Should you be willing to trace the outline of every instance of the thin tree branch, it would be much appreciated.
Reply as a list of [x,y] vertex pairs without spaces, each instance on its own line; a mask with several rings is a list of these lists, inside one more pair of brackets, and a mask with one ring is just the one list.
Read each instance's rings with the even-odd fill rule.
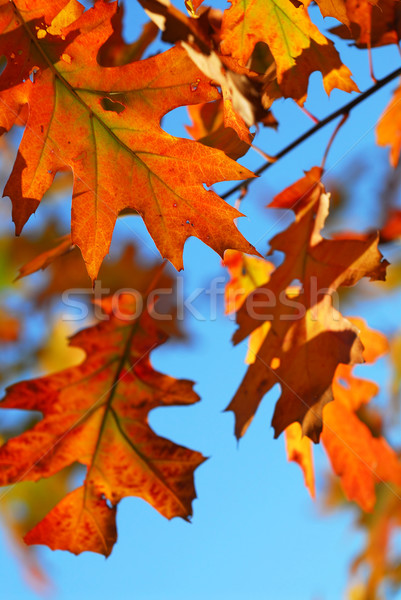
[[[379,80],[372,86],[342,107],[332,113],[312,127],[288,145],[275,156],[275,162],[268,161],[255,171],[255,175],[260,175],[279,160],[318,131],[338,117],[348,113],[367,98],[396,78],[401,74],[401,66],[387,76]],[[226,199],[234,193],[242,189],[247,189],[250,183],[256,179],[250,178],[236,185],[225,193],[221,194],[221,199]]]

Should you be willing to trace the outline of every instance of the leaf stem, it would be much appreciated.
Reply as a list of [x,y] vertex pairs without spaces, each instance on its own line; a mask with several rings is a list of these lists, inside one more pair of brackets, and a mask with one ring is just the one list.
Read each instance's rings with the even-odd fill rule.
[[[347,114],[354,108],[377,91],[389,83],[401,74],[401,66],[388,75],[378,81],[364,92],[320,121],[284,148],[275,156],[276,162],[317,132],[338,117]],[[229,190],[221,195],[221,199],[226,199],[234,193],[243,188],[247,188],[255,178],[250,178],[234,186]],[[267,162],[254,172],[258,175],[264,172],[274,164],[274,162]]]
[[349,112],[346,112],[341,119],[334,130],[327,145],[322,161],[321,166],[322,172],[324,169],[328,154],[335,139],[339,131],[344,123],[345,123],[349,116]]
[[298,104],[297,105],[303,113],[311,119],[315,124],[319,123],[319,119],[316,117],[308,110],[303,106],[302,106]]

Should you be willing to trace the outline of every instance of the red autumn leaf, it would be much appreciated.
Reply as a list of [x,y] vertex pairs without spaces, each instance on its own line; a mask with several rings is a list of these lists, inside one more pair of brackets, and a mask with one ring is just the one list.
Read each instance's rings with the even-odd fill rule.
[[[3,91],[0,112],[0,121],[10,125],[10,112],[16,117],[27,102],[30,109],[25,131],[11,176],[4,191],[13,201],[13,216],[18,234],[38,205],[43,195],[50,186],[57,171],[68,166],[74,173],[72,213],[72,242],[81,248],[91,278],[95,278],[103,258],[108,251],[117,215],[125,208],[132,208],[142,216],[162,255],[170,260],[177,269],[181,269],[183,247],[188,236],[198,237],[222,255],[226,248],[236,248],[253,253],[253,248],[238,231],[233,222],[239,213],[220,199],[214,192],[205,190],[203,184],[210,185],[220,180],[240,179],[253,176],[248,170],[230,160],[223,152],[189,140],[175,138],[160,129],[160,117],[178,106],[218,99],[218,92],[194,65],[184,50],[176,48],[146,60],[119,67],[100,67],[97,61],[98,48],[113,34],[111,21],[117,9],[117,3],[98,2],[87,11],[77,2],[81,16],[66,26],[54,25],[55,7],[46,8],[46,14],[27,11],[23,0],[13,3],[3,0],[0,6],[0,50],[8,61],[0,80]],[[72,15],[69,3],[65,9],[68,17],[75,19],[77,5]],[[64,7],[66,0],[56,5]],[[116,164],[119,176],[115,176]]]
[[[401,484],[401,465],[394,451],[382,437],[375,438],[366,424],[361,421],[357,413],[363,403],[368,403],[378,390],[377,384],[360,379],[352,375],[352,367],[348,365],[338,365],[333,383],[333,392],[334,400],[324,408],[322,439],[335,473],[341,477],[341,483],[347,498],[355,501],[365,510],[371,511],[375,503],[375,482],[384,480]],[[272,269],[271,263],[252,257],[247,257],[238,252],[226,252],[225,263],[229,270],[231,279],[226,288],[226,311],[231,312],[239,309],[245,301],[246,295],[262,284],[264,280],[269,280]],[[304,475],[305,484],[313,498],[315,495],[315,482],[312,443],[308,437],[303,436],[299,423],[293,423],[285,429],[286,445],[288,460],[298,463]],[[363,357],[366,362],[373,362],[388,350],[388,343],[383,335],[367,328],[363,320],[352,318],[351,322],[358,328],[364,348]],[[253,364],[257,359],[258,352],[269,331],[268,324],[266,323],[251,333],[246,363]]]
[[[186,518],[191,514],[191,503],[195,495],[193,472],[203,461],[201,454],[178,445],[155,434],[147,424],[147,415],[154,407],[192,404],[198,400],[190,381],[177,379],[155,372],[149,360],[150,351],[166,341],[167,337],[147,313],[133,320],[135,309],[131,296],[121,296],[119,308],[122,313],[76,334],[70,342],[85,351],[87,356],[81,364],[49,376],[16,384],[9,389],[1,407],[41,411],[44,418],[31,429],[10,440],[0,448],[0,485],[7,485],[24,480],[36,481],[54,474],[77,461],[86,466],[87,474],[83,486],[70,493],[37,525],[25,536],[28,544],[45,544],[54,549],[67,549],[76,554],[86,550],[109,554],[116,539],[115,522],[116,505],[126,496],[140,496],[167,518],[178,516]],[[104,301],[104,308],[111,311],[113,303]]]
[[[341,363],[355,364],[362,361],[362,346],[358,338],[357,329],[333,307],[332,294],[341,286],[352,286],[364,276],[380,280],[385,277],[386,264],[377,248],[378,236],[374,234],[363,239],[325,240],[320,233],[328,213],[329,198],[320,182],[320,169],[314,168],[302,179],[277,196],[270,207],[293,209],[296,221],[285,231],[275,236],[271,242],[271,250],[286,253],[285,261],[272,273],[269,282],[252,292],[237,313],[238,329],[234,336],[234,343],[238,343],[266,322],[268,331],[262,344],[227,410],[232,410],[236,417],[235,431],[238,438],[244,434],[253,417],[262,398],[276,383],[280,384],[282,393],[276,405],[272,423],[276,437],[294,421],[302,424],[302,432],[314,441],[318,441],[322,426],[322,408],[333,398],[331,386],[336,368]],[[293,282],[299,281],[303,287],[294,295]]]

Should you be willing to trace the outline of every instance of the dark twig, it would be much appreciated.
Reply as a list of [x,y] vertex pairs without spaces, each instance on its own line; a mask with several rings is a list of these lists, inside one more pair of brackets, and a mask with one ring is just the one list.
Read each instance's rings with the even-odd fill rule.
[[[274,162],[269,161],[265,163],[255,171],[255,175],[260,175],[279,160],[318,131],[338,117],[348,113],[367,98],[396,78],[397,76],[401,75],[401,66],[387,76],[379,80],[372,86],[342,107],[332,113],[312,127],[288,145],[275,156]],[[256,180],[254,178],[250,178],[236,185],[225,193],[221,194],[221,198],[226,199],[234,193],[240,190],[248,187],[251,182]]]

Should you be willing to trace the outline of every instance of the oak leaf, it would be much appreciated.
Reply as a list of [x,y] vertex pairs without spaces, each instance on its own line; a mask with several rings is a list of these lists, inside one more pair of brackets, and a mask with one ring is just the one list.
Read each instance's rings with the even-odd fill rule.
[[381,116],[376,129],[376,136],[378,145],[383,146],[389,145],[391,147],[390,154],[390,163],[395,168],[399,161],[401,146],[401,85],[395,91],[391,100]]
[[239,213],[220,199],[213,191],[206,191],[203,186],[222,180],[242,179],[252,176],[251,172],[232,161],[222,152],[189,140],[175,138],[163,131],[159,125],[162,115],[179,106],[218,99],[219,93],[194,65],[182,48],[176,48],[151,58],[119,67],[100,67],[97,61],[98,50],[113,33],[111,21],[118,5],[99,1],[88,11],[76,1],[71,15],[65,1],[56,3],[75,19],[77,6],[81,16],[65,27],[57,24],[57,36],[51,33],[56,11],[53,3],[44,15],[29,12],[22,0],[10,2],[3,0],[0,6],[0,50],[7,58],[7,65],[0,78],[2,93],[1,113],[18,115],[27,102],[30,109],[25,131],[5,193],[13,201],[13,215],[17,234],[37,207],[43,195],[50,186],[57,171],[68,166],[74,173],[72,213],[72,240],[81,250],[91,277],[95,278],[103,258],[108,251],[116,218],[124,208],[132,208],[141,215],[161,254],[181,270],[183,246],[188,236],[198,237],[222,255],[226,248],[236,248],[253,253],[253,249],[238,231],[233,222]]
[[267,44],[275,61],[277,74],[277,81],[283,96],[301,99],[306,96],[309,75],[317,70],[322,72],[325,90],[329,94],[334,87],[349,92],[359,90],[351,78],[351,72],[342,62],[332,42],[326,38],[312,22],[308,14],[307,8],[302,5],[296,7],[288,0],[254,0],[249,3],[239,0],[233,0],[231,7],[224,12],[221,35],[222,40],[221,47],[222,53],[238,59],[242,65],[246,65],[257,43],[262,42]]
[[[367,512],[372,511],[376,501],[375,484],[379,482],[390,482],[401,486],[401,464],[395,452],[380,433],[374,434],[366,423],[361,420],[363,407],[378,393],[378,387],[375,383],[356,377],[352,372],[352,367],[348,365],[338,365],[333,385],[334,401],[325,407],[323,413],[323,423],[322,442],[326,450],[334,471],[341,479],[341,484],[347,498],[356,502]],[[384,335],[368,328],[362,319],[352,318],[352,323],[358,327],[360,337],[364,347],[363,357],[366,362],[371,363],[388,351],[388,342]]]
[[112,18],[113,33],[106,42],[100,49],[98,55],[99,64],[106,67],[121,66],[141,59],[144,53],[156,38],[159,31],[158,27],[151,21],[149,21],[143,25],[141,33],[137,39],[131,43],[127,43],[123,36],[124,5],[120,5]]
[[207,146],[218,148],[224,151],[227,156],[236,160],[245,154],[249,149],[252,142],[253,138],[245,124],[234,111],[230,101],[219,100],[219,101],[201,104],[188,107],[188,111],[192,121],[192,125],[186,126],[186,129],[191,136],[199,142]]
[[178,516],[186,518],[191,514],[191,503],[195,495],[193,472],[203,461],[201,454],[178,445],[155,434],[147,424],[147,415],[152,409],[163,406],[192,404],[198,400],[190,381],[175,379],[157,372],[151,366],[148,353],[166,341],[166,335],[147,312],[138,317],[134,314],[137,308],[131,296],[121,295],[118,318],[112,314],[113,302],[105,300],[103,304],[110,314],[110,319],[75,335],[70,342],[86,352],[86,359],[79,365],[39,379],[18,383],[9,388],[1,407],[41,411],[44,418],[31,429],[10,440],[0,448],[0,485],[6,485],[25,480],[35,481],[52,475],[77,462],[86,466],[87,474],[83,486],[71,492],[38,524],[24,538],[28,544],[46,544],[55,549],[67,549],[76,554],[88,550],[109,555],[116,538],[115,520],[116,506],[124,496],[142,497],[167,518]]
[[398,0],[378,0],[374,2],[367,0],[345,0],[345,7],[349,23],[340,18],[344,24],[331,29],[331,32],[344,39],[353,39],[358,47],[363,48],[377,47],[390,44],[398,44],[401,37],[401,27],[400,22],[401,8]]
[[361,581],[361,574],[363,573],[364,584],[361,598],[382,598],[381,591],[387,582],[392,587],[400,584],[400,555],[396,541],[400,531],[401,523],[399,505],[400,501],[399,488],[395,491],[392,487],[381,485],[378,491],[378,509],[371,513],[358,513],[355,525],[364,533],[364,542],[361,550],[353,561],[351,567],[352,574],[358,574],[358,580]]
[[[225,287],[225,313],[229,315],[237,312],[244,302],[247,296],[256,288],[268,282],[271,274],[274,269],[273,263],[260,258],[246,255],[238,251],[228,250],[224,256],[224,265],[228,270],[230,276],[230,280]],[[252,332],[249,339],[248,350],[245,360],[246,364],[251,364],[255,361],[255,357],[261,345],[267,334],[269,327],[268,323],[266,323]]]
[[[239,343],[264,323],[268,324],[268,332],[228,409],[235,413],[236,420],[235,431],[238,438],[244,434],[253,417],[262,398],[276,383],[280,384],[282,393],[276,405],[272,423],[276,437],[294,421],[302,424],[302,432],[317,443],[322,427],[322,408],[333,398],[331,386],[338,363],[353,364],[363,361],[362,346],[357,334],[358,330],[333,307],[332,296],[340,286],[350,286],[366,275],[373,280],[384,280],[386,264],[378,250],[378,236],[374,234],[361,239],[325,240],[320,233],[328,213],[329,198],[320,182],[321,170],[315,167],[303,178],[278,195],[270,205],[270,207],[292,209],[295,214],[295,221],[287,230],[275,236],[271,242],[271,251],[280,251],[286,254],[285,260],[272,274],[268,283],[258,288],[249,295],[237,314],[238,329],[234,336],[234,343]],[[294,291],[294,284],[298,284],[298,296]]]
[[74,245],[72,244],[70,235],[66,235],[59,239],[52,248],[39,254],[27,263],[20,267],[18,275],[16,279],[20,279],[41,270],[45,269],[50,265],[58,258],[70,252],[74,249]]
[[[374,434],[365,421],[367,415],[361,412],[361,407],[369,402],[378,392],[378,387],[375,383],[355,377],[352,373],[352,366],[340,364],[336,369],[333,384],[333,394],[334,400],[325,407],[323,413],[323,429],[321,439],[335,472],[341,479],[341,485],[348,499],[356,501],[364,510],[371,511],[375,503],[375,484],[379,481],[389,481],[397,484],[401,484],[401,465],[394,451],[380,434]],[[231,277],[225,292],[226,313],[234,312],[242,306],[247,295],[265,281],[269,281],[274,265],[255,257],[248,257],[239,252],[227,251],[225,255],[225,262]],[[284,430],[288,460],[298,463],[304,475],[305,484],[313,498],[315,495],[315,480],[312,443],[308,437],[303,435],[299,423],[293,423]],[[367,363],[371,363],[388,351],[388,342],[384,335],[368,328],[362,319],[353,318],[349,321],[357,327],[364,348],[362,357]],[[269,331],[268,322],[251,333],[246,361],[250,365],[257,361],[258,352]]]
[[305,485],[313,499],[316,494],[315,485],[315,477],[313,455],[313,447],[310,439],[306,436],[302,436],[302,430],[299,423],[293,423],[285,429],[285,435],[286,449],[288,461],[298,463],[303,473]]
[[[270,262],[253,256],[247,256],[240,252],[228,250],[224,256],[224,264],[228,270],[230,277],[225,289],[225,314],[232,314],[239,310],[248,295],[256,288],[268,282],[275,266]],[[315,497],[315,479],[313,461],[313,450],[309,438],[303,436],[299,423],[293,423],[286,428],[285,433],[286,447],[288,460],[298,463],[304,474],[305,484],[313,498]],[[254,364],[257,354],[269,330],[269,324],[265,323],[252,332],[249,339],[248,350],[245,360],[246,364]]]
[[[332,17],[336,19],[342,23],[348,26],[350,25],[350,21],[347,13],[347,9],[346,4],[344,0],[316,0],[316,4],[318,5],[323,17]],[[311,2],[304,2],[303,4],[307,6]]]
[[388,212],[386,220],[380,230],[380,244],[388,243],[392,242],[401,238],[401,210],[396,208],[390,208]]

